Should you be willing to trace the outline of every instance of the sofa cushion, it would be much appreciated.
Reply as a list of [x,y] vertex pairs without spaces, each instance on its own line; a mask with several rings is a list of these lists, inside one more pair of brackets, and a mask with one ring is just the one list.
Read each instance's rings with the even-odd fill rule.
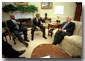
[[82,36],[82,25],[79,31],[78,35]]
[[64,39],[70,43],[80,48],[82,48],[82,37],[77,35],[72,35],[74,36],[65,36]]
[[71,21],[75,23],[75,29],[73,33],[74,35],[78,35],[79,33],[79,31],[82,25],[82,22],[75,21]]

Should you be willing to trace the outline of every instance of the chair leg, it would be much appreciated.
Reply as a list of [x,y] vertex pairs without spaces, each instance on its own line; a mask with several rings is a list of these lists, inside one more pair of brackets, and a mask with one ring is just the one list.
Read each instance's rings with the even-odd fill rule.
[[16,38],[13,38],[14,44],[15,45],[16,45],[16,41],[15,40]]
[[11,39],[11,35],[9,35],[10,41]]
[[51,38],[53,34],[54,33],[51,33]]
[[5,37],[7,43],[7,39],[5,35]]

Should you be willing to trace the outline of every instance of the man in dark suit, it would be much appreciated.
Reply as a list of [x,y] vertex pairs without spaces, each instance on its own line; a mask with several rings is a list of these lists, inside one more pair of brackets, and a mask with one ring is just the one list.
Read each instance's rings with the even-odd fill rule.
[[71,17],[67,17],[66,20],[67,21],[63,23],[58,29],[58,30],[55,35],[53,44],[55,45],[60,43],[63,39],[65,35],[71,36],[72,35],[75,28],[75,24],[72,22],[71,21]]
[[43,33],[43,38],[47,39],[45,36],[45,26],[44,28],[41,24],[41,20],[43,23],[44,19],[43,21],[42,18],[41,19],[40,14],[36,14],[36,18],[33,19],[32,32],[31,30],[32,38],[31,38],[33,41],[34,37],[34,32],[36,29],[39,30],[41,29]]
[[[25,51],[26,50],[18,51],[14,50],[10,44],[9,44],[5,41],[4,40],[2,37],[2,53],[4,57],[2,58],[19,58],[19,55],[23,54]],[[24,58],[24,57],[23,56],[23,58]]]
[[[29,44],[24,41],[29,41],[27,38],[27,29],[21,26],[21,23],[15,19],[15,17],[12,13],[10,16],[11,19],[7,21],[7,25],[11,32],[15,34],[15,36],[17,36],[21,43],[23,43],[27,48],[28,45]],[[20,32],[23,32],[24,36],[24,39],[22,38]]]

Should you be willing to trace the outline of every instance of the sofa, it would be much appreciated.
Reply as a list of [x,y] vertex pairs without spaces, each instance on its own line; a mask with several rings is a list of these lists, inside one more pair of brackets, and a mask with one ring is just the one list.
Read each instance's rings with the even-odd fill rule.
[[[61,43],[59,44],[58,45],[71,56],[82,56],[82,22],[75,21],[71,21],[75,23],[75,29],[72,36],[65,36]],[[53,32],[52,39],[54,39],[55,34],[58,29],[55,29]]]

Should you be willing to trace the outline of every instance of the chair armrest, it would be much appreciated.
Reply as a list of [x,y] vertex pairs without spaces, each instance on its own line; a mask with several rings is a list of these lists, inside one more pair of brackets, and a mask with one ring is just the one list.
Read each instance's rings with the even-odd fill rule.
[[53,30],[52,40],[53,39],[54,40],[55,33],[59,30],[57,29]]

